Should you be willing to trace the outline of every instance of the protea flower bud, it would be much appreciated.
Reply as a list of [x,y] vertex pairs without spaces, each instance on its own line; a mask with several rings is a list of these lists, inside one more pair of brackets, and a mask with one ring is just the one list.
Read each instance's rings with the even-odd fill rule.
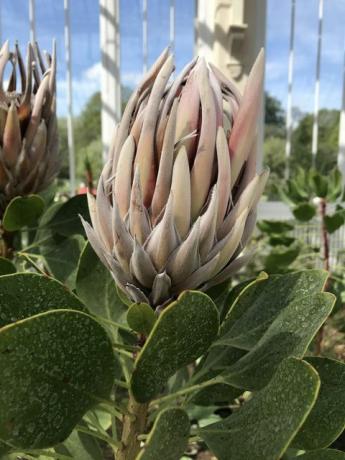
[[[7,41],[2,47],[0,53],[0,199],[0,208],[2,212],[7,203],[15,196],[38,192],[47,187],[59,170],[57,135],[56,104],[56,60],[55,45],[51,56],[46,53],[45,62],[36,43],[34,50],[30,43],[28,46],[25,66],[17,43],[13,52],[9,52],[9,45]],[[10,76],[6,91],[4,88],[4,74],[7,63],[11,68]],[[18,75],[20,80],[20,86],[18,80]]]
[[168,81],[174,69],[172,57],[167,50],[158,59],[130,99],[115,133],[108,161],[104,168],[99,181],[96,199],[89,194],[89,205],[93,228],[88,223],[84,224],[90,243],[102,261],[111,271],[117,283],[135,301],[145,301],[156,307],[162,305],[186,289],[204,289],[227,280],[247,259],[241,253],[255,224],[255,210],[269,173],[256,174],[256,125],[262,91],[264,58],[261,52],[253,68],[243,97],[232,83],[218,69],[201,59],[194,59],[170,86]]

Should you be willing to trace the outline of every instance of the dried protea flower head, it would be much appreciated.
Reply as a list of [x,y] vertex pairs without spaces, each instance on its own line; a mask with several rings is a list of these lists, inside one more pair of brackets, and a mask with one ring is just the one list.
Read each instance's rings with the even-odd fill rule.
[[108,161],[104,168],[99,181],[96,198],[89,194],[89,206],[93,228],[84,222],[89,241],[99,257],[112,273],[119,286],[136,302],[144,301],[155,307],[161,306],[186,289],[206,289],[228,279],[244,264],[248,256],[241,254],[255,223],[255,210],[268,176],[267,170],[256,175],[256,126],[262,92],[264,57],[261,51],[251,72],[243,97],[234,85],[218,69],[199,58],[188,64],[172,84],[167,83],[174,69],[172,57],[167,49],[158,59],[130,99],[116,130]]
[[[59,168],[57,134],[56,105],[56,60],[55,43],[53,47],[52,56],[46,53],[44,59],[37,44],[33,46],[29,44],[27,49],[26,64],[24,64],[17,42],[13,52],[9,50],[9,45],[7,41],[2,47],[0,53],[0,209],[2,213],[5,206],[14,196],[39,192],[48,186],[56,175]],[[4,89],[5,69],[8,65],[10,69],[9,81]]]

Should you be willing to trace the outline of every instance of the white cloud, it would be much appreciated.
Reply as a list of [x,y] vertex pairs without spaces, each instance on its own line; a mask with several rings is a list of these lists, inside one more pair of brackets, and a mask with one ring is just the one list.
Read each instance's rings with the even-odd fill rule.
[[[85,105],[87,101],[95,92],[100,91],[101,85],[101,62],[97,62],[85,70],[83,72],[79,78],[74,78],[72,82],[73,100],[73,106],[74,114],[78,115]],[[67,112],[67,82],[64,78],[57,81],[57,107],[59,116],[66,116]],[[141,72],[123,72],[121,76],[122,85],[132,88],[138,84],[142,77]]]
[[126,86],[133,87],[137,86],[140,81],[142,77],[142,73],[138,72],[123,72],[121,75],[122,84]]
[[[72,80],[73,106],[74,114],[78,115],[89,98],[96,92],[100,90],[101,63],[97,62],[85,70],[79,78],[75,78]],[[67,82],[64,78],[57,81],[57,108],[59,116],[65,116],[67,113]]]
[[265,77],[268,82],[275,80],[285,79],[287,82],[287,79],[288,63],[284,61],[280,60],[268,60],[266,63],[265,73]]
[[90,80],[97,81],[95,80],[100,81],[101,75],[101,62],[97,62],[87,69],[85,70],[83,74],[85,79]]

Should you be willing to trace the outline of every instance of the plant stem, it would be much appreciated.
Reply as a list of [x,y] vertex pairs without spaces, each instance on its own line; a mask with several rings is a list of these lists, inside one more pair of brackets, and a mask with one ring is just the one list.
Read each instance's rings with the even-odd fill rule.
[[140,441],[137,437],[144,432],[146,425],[146,420],[148,408],[148,404],[140,404],[136,402],[131,394],[128,404],[128,411],[132,416],[125,415],[124,420],[121,441],[122,444],[117,453],[116,460],[135,460],[135,459],[140,451]]
[[37,272],[41,274],[46,275],[46,274],[32,259],[29,255],[25,253],[17,252],[17,256],[20,257],[21,257],[27,261]]
[[118,386],[122,388],[129,389],[129,385],[125,382],[118,379],[114,379],[114,383],[117,387]]
[[[326,214],[327,208],[327,202],[323,197],[320,202],[319,212],[321,220],[321,230],[322,252],[322,256],[324,269],[330,273],[330,265],[329,242],[329,237],[325,221]],[[324,332],[324,325],[322,325],[318,332],[316,343],[316,354],[319,355],[322,353],[323,340]],[[324,289],[326,292],[330,286],[330,277],[328,277]]]
[[34,449],[32,450],[25,450],[25,453],[34,456],[34,458],[37,458],[37,455],[41,456],[50,457],[54,459],[61,460],[73,460],[73,457],[65,455],[55,452],[47,450],[39,449]]
[[124,324],[119,323],[100,316],[96,316],[97,320],[99,320],[99,322],[104,322],[102,323],[108,324],[113,327],[121,329],[128,332],[132,332],[132,331],[129,327]]
[[102,440],[106,442],[111,446],[116,448],[120,448],[120,443],[115,441],[111,437],[98,432],[94,430],[89,429],[86,427],[77,424],[76,429],[78,431],[84,433]]
[[224,379],[222,377],[218,376],[201,383],[185,387],[180,390],[176,392],[162,397],[152,401],[151,405],[161,404],[176,399],[177,397],[186,395],[195,391],[197,391],[207,387],[218,383],[224,383]]

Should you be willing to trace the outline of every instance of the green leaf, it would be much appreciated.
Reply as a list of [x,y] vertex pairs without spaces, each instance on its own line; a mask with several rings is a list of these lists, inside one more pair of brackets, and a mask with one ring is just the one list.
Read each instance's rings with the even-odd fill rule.
[[323,175],[322,175],[316,171],[313,171],[311,176],[311,180],[314,188],[315,194],[317,197],[324,198],[327,196],[328,190],[328,184],[329,178]]
[[90,411],[85,415],[83,419],[89,427],[101,427],[101,430],[106,431],[108,431],[111,426],[112,422],[112,417],[110,413],[105,411],[105,410],[98,408],[95,409]]
[[345,460],[345,452],[337,451],[339,450],[327,449],[321,449],[323,450],[318,450],[306,453],[297,457],[296,458],[296,459],[301,460]]
[[290,223],[285,221],[273,220],[262,220],[258,222],[257,221],[257,225],[260,230],[265,233],[272,234],[281,234],[290,231],[294,229],[294,226]]
[[287,187],[284,187],[278,186],[275,183],[274,189],[275,189],[279,196],[281,201],[285,203],[290,207],[295,205],[296,204],[300,201],[301,201],[300,197],[297,199],[291,195]]
[[85,308],[78,298],[70,292],[59,282],[47,276],[31,273],[18,273],[0,277],[0,328],[6,325],[46,311],[60,309],[70,309],[83,311]]
[[282,235],[280,236],[272,236],[269,238],[268,243],[272,246],[291,246],[296,240],[296,238],[295,238]]
[[[247,280],[236,285],[232,288],[225,302],[225,306],[221,316],[222,323],[225,317],[229,323],[229,311],[234,309],[235,303],[237,303],[241,295],[243,295],[245,291],[253,286],[261,281],[268,279],[268,274],[264,272],[260,272],[258,276],[254,278]],[[231,314],[233,321],[236,317],[236,312]],[[239,315],[241,310],[238,310]]]
[[5,230],[11,232],[19,230],[24,227],[32,226],[36,224],[38,219],[44,211],[45,204],[42,198],[37,195],[29,195],[25,197],[14,197],[7,207],[4,214],[2,223]]
[[74,430],[69,437],[65,440],[63,444],[55,447],[55,451],[60,454],[67,456],[69,456],[74,460],[104,460],[103,453],[97,441],[94,437],[84,433]]
[[52,218],[49,223],[50,228],[56,233],[67,237],[79,234],[80,235],[85,235],[85,234],[79,215],[81,215],[86,221],[90,222],[90,218],[86,194],[76,195],[61,205]]
[[[225,371],[223,375],[227,382],[235,386],[249,390],[255,390],[263,388],[269,380],[282,360],[290,356],[302,358],[314,336],[329,315],[335,303],[335,298],[333,294],[323,292],[296,299],[292,302],[278,315],[262,337],[250,352]],[[216,343],[233,345],[232,341],[222,340]]]
[[113,384],[114,358],[111,343],[104,329],[92,318],[81,312],[70,310],[54,310],[37,315],[2,328],[0,332],[0,439],[20,449],[40,448],[52,446],[65,440],[86,411],[98,403],[99,399],[108,398]]
[[304,450],[313,450],[327,447],[335,441],[345,428],[345,364],[331,359],[314,357],[306,359],[317,371],[321,379],[321,388],[319,396],[315,405],[301,429],[294,440],[293,445]]
[[203,438],[209,447],[219,460],[277,460],[281,457],[307,416],[313,406],[317,396],[320,384],[316,371],[306,362],[291,358],[284,361],[279,367],[276,373],[268,385],[237,411],[225,420],[198,430],[198,434]]
[[131,381],[132,392],[137,401],[143,403],[148,401],[159,394],[163,389],[168,379],[180,368],[194,361],[208,350],[218,333],[219,319],[217,308],[208,296],[196,291],[184,291],[178,299],[163,310],[155,324],[147,340],[136,361]]
[[9,260],[3,257],[0,257],[0,276],[11,274],[15,273],[17,270],[14,264]]
[[127,311],[127,307],[122,301],[118,294],[118,291],[114,280],[111,274],[103,264],[93,250],[90,244],[87,242],[81,254],[79,261],[76,278],[76,290],[79,297],[83,300],[89,311],[98,316],[114,321],[118,321],[123,314]]
[[[211,348],[206,358],[198,366],[193,376],[195,383],[201,383],[217,376],[234,364],[245,355],[245,351],[227,346],[223,347],[217,346]],[[192,402],[195,404],[203,406],[218,405],[227,405],[241,394],[243,393],[243,390],[234,387],[226,383],[216,383],[194,393],[191,398]]]
[[40,252],[44,259],[48,270],[52,275],[73,289],[75,288],[76,271],[81,251],[85,243],[84,238],[80,235],[75,235],[71,237],[66,237],[56,233],[54,221],[54,217],[62,208],[64,204],[58,203],[54,203],[43,215],[40,221],[40,226],[37,231],[35,240]]
[[243,390],[236,388],[231,385],[224,383],[219,383],[217,384],[211,385],[201,390],[194,395],[192,399],[192,403],[201,406],[227,406],[242,394]]
[[7,445],[0,440],[0,459],[3,460],[17,460],[17,455],[12,456],[11,454],[5,455],[11,450],[11,446]]
[[344,212],[343,210],[335,212],[332,216],[328,215],[324,217],[324,222],[328,233],[333,233],[339,229],[344,223],[345,221],[345,217]]
[[310,203],[302,203],[298,205],[292,210],[292,211],[295,218],[300,221],[303,222],[307,222],[311,220],[316,214],[316,209],[314,205]]
[[206,293],[212,300],[215,304],[218,309],[219,312],[222,312],[224,310],[225,302],[229,293],[231,284],[231,281],[227,281],[222,283],[218,285],[212,287],[206,291]]
[[287,267],[293,263],[298,256],[300,252],[300,246],[298,242],[294,242],[296,243],[291,245],[287,247],[282,246],[278,246],[274,247],[270,253],[265,259],[264,263],[266,272],[273,273],[281,272],[281,270]]
[[80,235],[76,235],[68,238],[57,235],[51,238],[40,246],[40,251],[44,259],[50,273],[60,281],[68,285],[72,289],[74,289],[77,272],[77,267],[81,252],[85,244],[84,238]]
[[149,335],[157,319],[153,309],[147,304],[143,303],[134,303],[129,309],[127,315],[127,322],[130,328],[137,332],[141,333],[145,335]]
[[329,189],[327,195],[327,201],[332,202],[336,200],[341,197],[343,190],[342,176],[340,172],[336,167],[332,172],[330,176]]
[[265,279],[261,279],[248,286],[242,291],[237,300],[233,305],[221,327],[221,337],[226,334],[226,338],[231,340],[234,346],[248,350],[254,347],[273,321],[290,303],[299,298],[307,296],[323,290],[326,281],[328,276],[328,272],[321,270],[307,270],[283,275],[272,275]]
[[143,449],[136,460],[156,460],[160,459],[169,460],[179,460],[183,454],[187,446],[190,427],[190,423],[187,415],[185,411],[179,408],[168,408],[159,413]]

